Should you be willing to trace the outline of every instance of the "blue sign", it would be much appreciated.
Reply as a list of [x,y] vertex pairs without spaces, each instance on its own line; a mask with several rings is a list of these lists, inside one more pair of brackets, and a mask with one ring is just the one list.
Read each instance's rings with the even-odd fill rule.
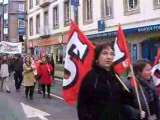
[[80,5],[79,4],[79,0],[71,0],[71,5],[76,6]]
[[17,31],[18,34],[24,35],[25,33],[25,28],[18,28]]
[[137,60],[137,44],[133,44],[132,49],[132,58],[134,64]]
[[105,29],[105,24],[104,20],[98,20],[98,31],[104,31]]
[[[154,25],[141,27],[134,28],[126,29],[123,30],[124,34],[131,34],[135,33],[148,32],[160,30],[160,24],[156,24],[158,25]],[[94,34],[88,35],[86,36],[90,39],[94,38],[107,37],[112,37],[117,35],[117,31],[109,31],[111,32],[106,32]]]

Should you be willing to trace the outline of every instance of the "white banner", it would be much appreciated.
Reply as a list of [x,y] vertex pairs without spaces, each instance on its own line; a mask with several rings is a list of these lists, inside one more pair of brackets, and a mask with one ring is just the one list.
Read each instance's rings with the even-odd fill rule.
[[18,43],[8,42],[3,41],[1,42],[0,43],[0,53],[6,53],[11,54],[15,54],[20,53],[18,54],[22,53],[22,43]]

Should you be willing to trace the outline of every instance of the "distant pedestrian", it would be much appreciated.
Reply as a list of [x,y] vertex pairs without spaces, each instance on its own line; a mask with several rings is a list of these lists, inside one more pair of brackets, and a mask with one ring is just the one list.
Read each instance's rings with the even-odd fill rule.
[[44,99],[46,96],[46,92],[45,94],[46,90],[46,86],[47,88],[48,99],[49,98],[51,98],[50,92],[50,88],[52,83],[52,77],[51,77],[53,73],[53,69],[51,63],[50,64],[48,56],[44,55],[43,55],[39,65],[38,70],[39,82],[41,85]]
[[23,78],[25,89],[25,93],[27,100],[29,96],[30,99],[33,99],[34,87],[34,83],[36,82],[33,71],[36,69],[32,67],[31,63],[31,59],[28,55],[25,59],[25,61],[23,65]]
[[15,85],[17,92],[21,91],[20,90],[21,84],[23,80],[22,71],[23,73],[23,60],[20,54],[15,54],[15,55],[13,59],[12,66],[11,64],[14,75]]
[[0,89],[1,90],[3,91],[3,87],[5,87],[7,93],[10,93],[9,84],[8,86],[9,76],[9,62],[6,55],[5,54],[2,58],[2,60],[0,66],[0,75],[1,79],[0,77],[1,84]]

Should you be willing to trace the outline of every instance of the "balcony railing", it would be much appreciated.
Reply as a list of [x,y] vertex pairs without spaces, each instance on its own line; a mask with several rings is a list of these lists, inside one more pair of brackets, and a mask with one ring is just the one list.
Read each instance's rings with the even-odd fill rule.
[[40,5],[39,3],[40,7],[43,7],[41,8],[48,6],[51,2],[51,0],[40,0]]
[[43,28],[41,28],[40,31],[40,37],[49,37],[50,35],[50,29],[47,27]]

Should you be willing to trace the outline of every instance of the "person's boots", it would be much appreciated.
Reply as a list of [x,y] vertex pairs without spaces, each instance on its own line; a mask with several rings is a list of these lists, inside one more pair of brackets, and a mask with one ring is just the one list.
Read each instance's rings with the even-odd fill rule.
[[48,98],[51,99],[52,98],[50,94],[48,94]]

